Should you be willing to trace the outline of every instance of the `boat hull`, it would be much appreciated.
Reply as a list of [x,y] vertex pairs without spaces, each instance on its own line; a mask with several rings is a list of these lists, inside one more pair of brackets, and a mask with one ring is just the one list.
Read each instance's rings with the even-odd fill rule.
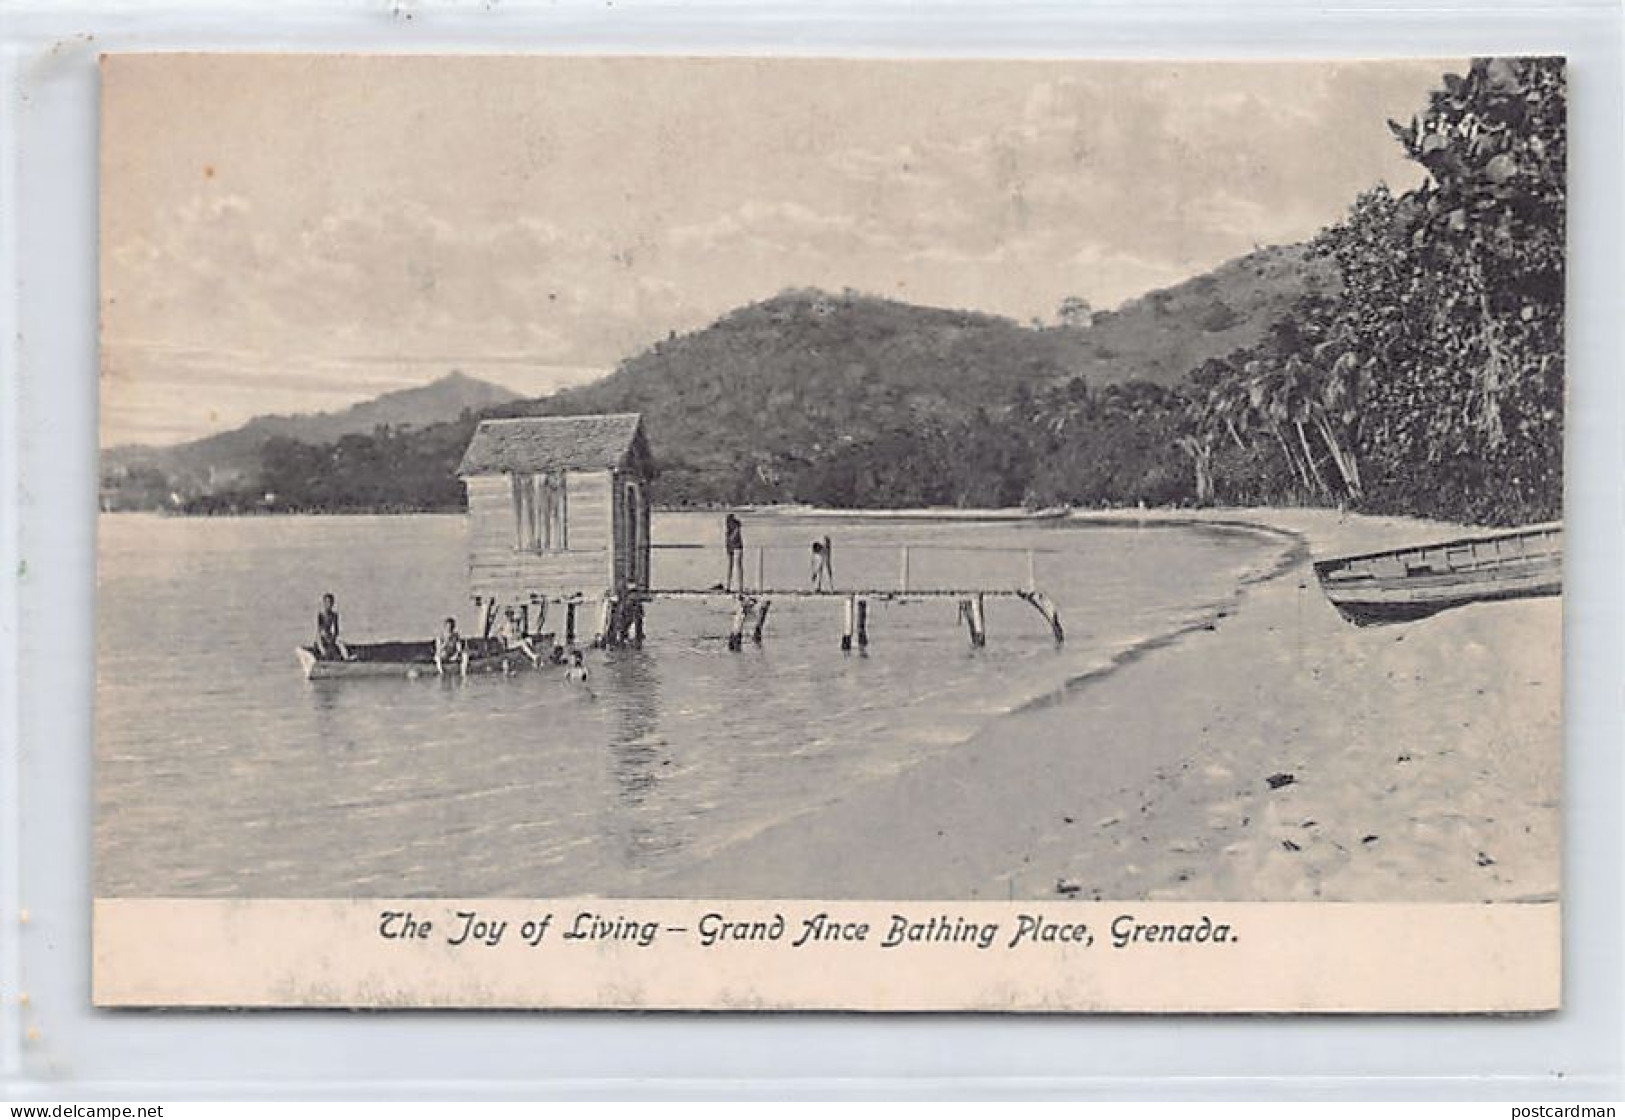
[[1361,626],[1419,620],[1450,609],[1474,603],[1559,595],[1562,589],[1562,526],[1548,525],[1477,537],[1321,561],[1314,568],[1327,598],[1345,619]]

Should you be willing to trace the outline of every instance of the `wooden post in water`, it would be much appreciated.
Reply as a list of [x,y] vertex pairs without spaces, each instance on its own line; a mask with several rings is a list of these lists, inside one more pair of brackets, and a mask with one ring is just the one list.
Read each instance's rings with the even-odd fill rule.
[[905,544],[900,547],[899,576],[899,590],[906,592],[908,589],[910,573],[910,547]]
[[845,600],[841,641],[841,648],[843,652],[851,651],[856,618],[856,597],[849,596]]
[[860,649],[865,649],[868,644],[868,638],[867,625],[869,604],[867,599],[856,599],[856,631],[857,643]]
[[757,545],[756,552],[755,590],[759,592],[765,588],[765,546]]
[[1051,628],[1054,639],[1057,643],[1064,642],[1064,632],[1058,610],[1048,596],[1041,592],[1033,591],[1022,595],[1021,598],[1039,611]]
[[984,646],[986,638],[984,597],[979,594],[968,600],[962,601],[961,609],[967,619],[972,646],[978,648]]
[[577,602],[572,601],[565,604],[565,615],[564,646],[569,647],[574,646],[576,639]]
[[751,602],[747,596],[741,594],[738,598],[727,642],[730,651],[738,651],[742,648],[743,632],[751,612]]
[[759,605],[752,637],[753,642],[760,644],[763,639],[763,633],[771,604],[771,600],[763,600]]
[[475,620],[475,627],[478,634],[481,638],[489,638],[496,602],[494,597],[488,598],[476,595],[474,599],[476,609]]

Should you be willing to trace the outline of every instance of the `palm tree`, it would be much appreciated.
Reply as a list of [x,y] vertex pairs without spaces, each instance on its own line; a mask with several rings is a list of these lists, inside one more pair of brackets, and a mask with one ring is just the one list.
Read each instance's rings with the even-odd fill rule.
[[[1331,361],[1318,381],[1318,393],[1311,403],[1313,421],[1338,470],[1348,497],[1357,500],[1362,496],[1363,488],[1357,458],[1358,426],[1366,393],[1376,365],[1374,356],[1362,362],[1351,350],[1346,350]],[[1318,349],[1317,357],[1325,359],[1334,347],[1329,342]]]
[[1247,362],[1244,368],[1247,378],[1248,403],[1251,413],[1262,421],[1274,437],[1284,457],[1301,483],[1305,494],[1312,492],[1313,487],[1306,469],[1287,441],[1282,426],[1289,419],[1285,381],[1280,367],[1271,360],[1259,358]]
[[1313,377],[1310,367],[1297,354],[1288,357],[1281,367],[1275,404],[1281,415],[1293,426],[1306,464],[1313,477],[1316,489],[1323,495],[1330,496],[1331,490],[1327,484],[1307,438],[1306,425],[1311,422],[1315,404]]

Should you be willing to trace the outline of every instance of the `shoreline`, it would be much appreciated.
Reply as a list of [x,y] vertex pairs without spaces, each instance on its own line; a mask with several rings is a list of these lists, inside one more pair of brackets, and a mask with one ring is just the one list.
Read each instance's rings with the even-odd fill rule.
[[1271,569],[1243,578],[1228,605],[1214,604],[1176,631],[1141,642],[1067,685],[993,721],[955,749],[887,779],[855,787],[841,800],[735,842],[703,866],[646,882],[648,897],[946,898],[1414,901],[1532,901],[1556,898],[1559,880],[1561,721],[1561,598],[1475,604],[1407,625],[1358,629],[1342,621],[1315,585],[1312,559],[1471,534],[1461,525],[1311,509],[1074,511],[1080,522],[1233,526],[1293,540]]

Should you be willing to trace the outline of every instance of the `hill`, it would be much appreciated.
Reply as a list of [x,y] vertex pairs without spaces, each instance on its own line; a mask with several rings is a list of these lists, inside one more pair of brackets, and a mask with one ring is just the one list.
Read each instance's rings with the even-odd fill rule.
[[1326,261],[1307,258],[1302,245],[1259,250],[1204,275],[1132,300],[1118,310],[1097,314],[1089,326],[1027,326],[991,315],[918,306],[849,292],[838,296],[816,290],[793,290],[736,310],[705,329],[657,343],[596,383],[498,410],[503,414],[641,411],[663,469],[662,495],[676,501],[726,492],[736,498],[780,496],[785,478],[847,445],[869,444],[883,435],[962,422],[980,411],[999,412],[1019,397],[1080,376],[1096,387],[1135,380],[1170,386],[1202,362],[1252,345],[1304,295],[1335,286],[1335,274]]
[[1323,257],[1310,257],[1304,244],[1260,249],[1179,284],[1144,294],[1114,311],[1097,314],[1087,333],[1090,352],[1080,372],[1095,386],[1130,380],[1141,380],[1171,386],[1205,361],[1255,346],[1275,323],[1289,315],[1302,296],[1334,293],[1339,285],[1335,265]]
[[179,445],[159,447],[131,445],[107,449],[102,456],[103,487],[118,490],[120,482],[132,475],[151,483],[164,476],[164,492],[201,493],[252,485],[260,472],[260,454],[268,442],[278,437],[313,444],[327,444],[348,435],[369,433],[380,427],[417,430],[455,418],[467,410],[478,413],[521,398],[510,390],[454,371],[424,386],[389,392],[338,411],[257,417],[238,428]]
[[[796,289],[734,310],[705,328],[656,343],[595,383],[531,401],[459,374],[330,414],[261,417],[240,428],[175,448],[119,448],[104,456],[104,503],[117,509],[165,504],[176,491],[198,510],[257,508],[265,491],[278,494],[278,508],[327,509],[456,508],[462,491],[452,472],[474,416],[641,411],[661,469],[660,501],[672,504],[786,500],[935,502],[945,500],[1003,504],[1023,497],[1008,487],[982,491],[979,477],[1023,478],[1027,468],[1001,461],[1020,441],[990,427],[1023,402],[1082,378],[1093,390],[1142,382],[1141,388],[1170,387],[1203,362],[1254,345],[1305,296],[1336,284],[1330,264],[1291,245],[1259,250],[1215,270],[1070,325],[1026,325],[985,313],[920,306],[851,292]],[[962,475],[945,497],[915,475]],[[381,425],[394,431],[368,438]]]

